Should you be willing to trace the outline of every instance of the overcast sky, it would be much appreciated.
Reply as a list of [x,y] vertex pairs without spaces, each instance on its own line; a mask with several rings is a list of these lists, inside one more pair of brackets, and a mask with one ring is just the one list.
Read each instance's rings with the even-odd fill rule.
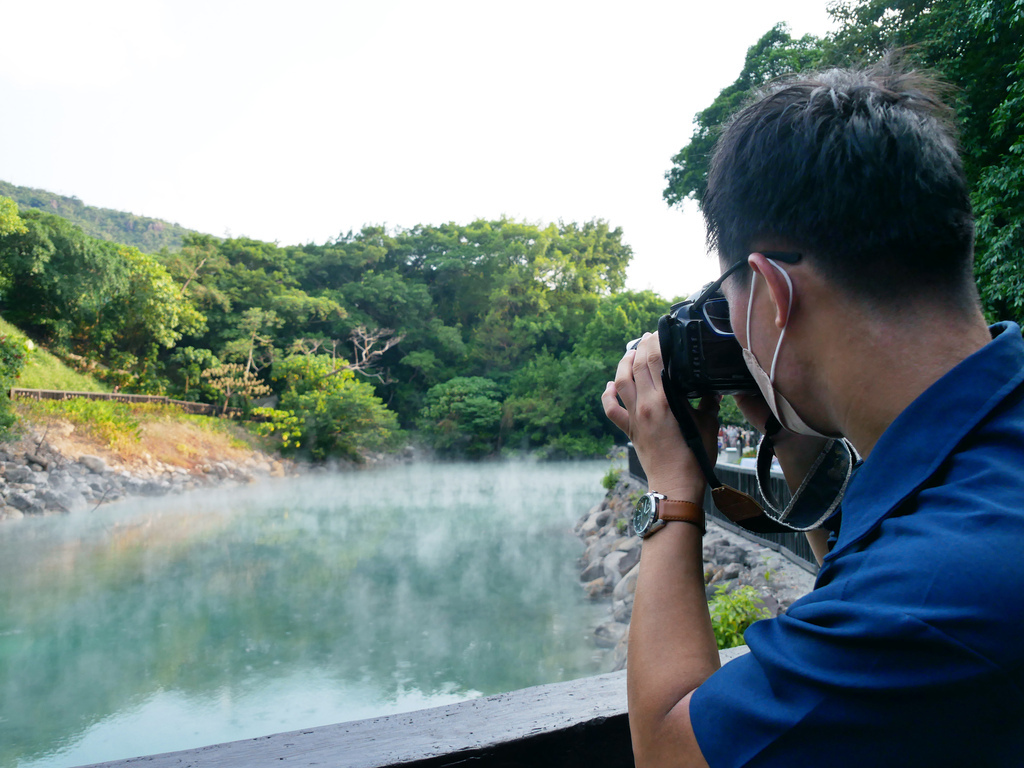
[[824,34],[830,27],[823,0],[676,2],[381,0],[314,2],[121,1],[3,2],[0,54],[0,179],[78,197],[86,203],[169,220],[213,235],[242,235],[287,244],[324,241],[369,223],[399,227],[505,216],[539,223],[604,219],[622,231],[635,253],[627,285],[654,289],[666,297],[687,293],[718,273],[703,247],[703,223],[695,208],[669,210],[662,201],[663,175],[692,132],[692,117],[738,76],[747,48],[778,21],[786,21],[794,34]]

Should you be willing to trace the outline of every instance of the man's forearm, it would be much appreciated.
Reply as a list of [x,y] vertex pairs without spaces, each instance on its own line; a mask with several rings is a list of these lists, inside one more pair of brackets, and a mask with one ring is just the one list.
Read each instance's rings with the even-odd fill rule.
[[636,764],[641,768],[665,765],[702,765],[703,761],[690,727],[687,696],[719,667],[717,647],[708,612],[703,575],[701,531],[694,525],[673,521],[644,542],[630,628],[627,674],[630,725]]

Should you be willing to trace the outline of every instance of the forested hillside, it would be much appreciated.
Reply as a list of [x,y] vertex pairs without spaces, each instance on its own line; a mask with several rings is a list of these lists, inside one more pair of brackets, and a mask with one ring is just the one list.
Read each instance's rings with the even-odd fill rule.
[[244,404],[269,394],[277,395],[277,408],[263,413],[292,446],[320,458],[332,454],[350,456],[394,444],[399,428],[415,428],[439,451],[482,456],[507,447],[542,450],[555,455],[593,455],[609,448],[614,432],[600,412],[597,397],[628,340],[653,327],[667,302],[652,294],[623,292],[624,275],[631,253],[620,232],[601,221],[541,226],[504,219],[391,231],[370,227],[324,244],[286,247],[254,240],[187,235],[181,248],[147,255],[136,248],[98,240],[57,215],[31,209],[15,215],[0,238],[0,314],[112,387],[214,402]]
[[42,190],[19,186],[0,180],[0,195],[14,200],[22,210],[37,209],[56,214],[75,224],[92,237],[136,247],[145,252],[154,252],[163,248],[176,249],[181,247],[185,236],[193,232],[173,223],[120,211],[86,205],[76,197],[66,197]]

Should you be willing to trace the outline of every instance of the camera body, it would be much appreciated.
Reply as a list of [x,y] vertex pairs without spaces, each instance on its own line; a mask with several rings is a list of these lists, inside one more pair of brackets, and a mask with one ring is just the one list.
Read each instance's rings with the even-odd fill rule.
[[716,333],[699,310],[694,310],[695,294],[685,301],[675,304],[659,321],[659,340],[666,373],[666,386],[689,399],[699,398],[707,394],[756,394],[759,390],[743,358],[741,347],[734,336]]

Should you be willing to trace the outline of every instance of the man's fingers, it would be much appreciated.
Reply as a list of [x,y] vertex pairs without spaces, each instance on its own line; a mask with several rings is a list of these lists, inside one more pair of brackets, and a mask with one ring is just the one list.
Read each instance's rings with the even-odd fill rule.
[[663,361],[658,336],[655,332],[654,334],[645,335],[643,342],[643,350],[645,358],[647,376],[652,386],[655,390],[660,392],[662,389],[662,379]]
[[636,399],[636,386],[633,377],[633,362],[637,354],[636,350],[629,350],[622,358],[617,367],[614,382],[616,393],[627,409],[631,410],[634,406]]
[[720,408],[721,396],[717,393],[704,395],[701,399],[696,410],[701,413],[708,413],[717,415]]
[[616,386],[615,382],[608,382],[601,396],[602,404],[607,418],[616,426],[629,436],[629,413],[618,403]]

